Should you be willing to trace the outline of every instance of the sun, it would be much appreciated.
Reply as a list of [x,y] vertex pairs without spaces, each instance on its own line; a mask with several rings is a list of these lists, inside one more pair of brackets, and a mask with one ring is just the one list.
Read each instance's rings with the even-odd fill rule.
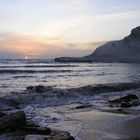
[[29,59],[26,55],[24,58],[25,59],[27,59],[25,60]]

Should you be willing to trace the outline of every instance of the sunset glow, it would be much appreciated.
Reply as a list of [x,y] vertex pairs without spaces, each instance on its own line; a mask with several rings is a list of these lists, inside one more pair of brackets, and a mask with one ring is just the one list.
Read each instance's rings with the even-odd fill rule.
[[27,56],[23,59],[29,59]]
[[[36,0],[23,0],[25,1],[17,0],[1,0],[0,3],[0,58],[4,58],[1,54],[5,53],[4,57],[13,58],[25,58],[27,55],[30,58],[53,58],[57,56],[61,56],[70,55],[68,52],[70,51],[72,55],[80,56],[84,55],[93,50],[103,42],[116,39],[120,39],[124,36],[128,34],[133,27],[139,26],[140,20],[140,0],[135,0],[135,3],[131,0],[118,1],[108,0],[103,1],[101,0]],[[14,54],[9,56],[9,51]]]

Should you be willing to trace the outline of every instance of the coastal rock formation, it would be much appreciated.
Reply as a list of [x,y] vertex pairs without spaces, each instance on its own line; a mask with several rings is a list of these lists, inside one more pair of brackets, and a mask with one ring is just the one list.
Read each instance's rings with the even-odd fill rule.
[[0,118],[4,116],[5,114],[2,112],[0,112]]
[[115,41],[111,41],[97,48],[92,54],[79,58],[72,58],[66,57],[56,58],[55,61],[58,62],[128,62],[126,63],[140,62],[140,26],[133,29],[132,30],[130,35],[121,40]]
[[43,85],[39,85],[37,86],[30,86],[26,88],[27,90],[38,93],[42,93],[45,92],[45,87]]
[[29,140],[74,140],[74,137],[70,135],[70,133],[65,131],[55,130],[51,129],[47,127],[43,127],[37,126],[33,124],[28,125],[27,119],[25,115],[24,111],[17,111],[17,112],[5,114],[3,113],[1,113],[0,122],[0,134],[5,136],[4,137],[0,137],[0,139],[9,140],[24,140],[22,139]]
[[70,135],[68,132],[64,132],[62,131],[57,134],[56,132],[53,132],[55,133],[50,136],[36,135],[27,135],[25,138],[25,140],[73,140],[75,139],[71,136]]
[[82,105],[76,106],[75,109],[83,109],[92,107],[92,105],[88,104],[84,104]]
[[17,111],[19,112],[12,113],[8,115],[5,115],[0,118],[0,133],[6,131],[10,131],[21,127],[25,125],[26,123],[25,113],[22,111]]
[[32,135],[30,134],[43,135],[50,135],[51,133],[51,129],[49,128],[42,128],[38,126],[39,127],[35,126],[29,127],[30,126],[25,126],[21,128],[20,131],[25,132],[23,133],[28,134]]
[[130,102],[132,100],[137,100],[138,98],[136,95],[130,94],[129,95],[122,97],[118,99],[113,100],[109,100],[109,102],[114,103],[128,102]]
[[127,108],[135,106],[139,106],[140,104],[139,98],[134,94],[131,94],[127,95],[123,97],[117,98],[119,99],[112,100],[108,100],[108,101],[112,107],[115,106],[117,106],[123,108]]

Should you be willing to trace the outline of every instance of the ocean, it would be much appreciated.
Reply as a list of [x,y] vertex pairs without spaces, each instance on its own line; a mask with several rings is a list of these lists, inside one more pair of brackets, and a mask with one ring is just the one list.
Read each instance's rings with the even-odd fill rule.
[[31,60],[0,60],[0,91],[4,92],[17,91],[25,90],[28,86],[42,85],[46,86],[50,86],[64,89],[71,88],[76,88],[85,86],[89,85],[108,84],[127,83],[131,83],[138,82],[140,81],[139,76],[140,78],[140,64],[122,63],[57,63],[52,60],[38,59],[33,59]]
[[[57,63],[52,60],[37,60],[33,59],[31,60],[0,60],[0,110],[5,112],[14,112],[18,110],[25,112],[26,118],[27,123],[29,126],[34,124],[43,128],[48,127],[52,129],[70,132],[71,135],[75,137],[75,140],[80,140],[79,136],[79,132],[85,132],[91,129],[91,137],[93,134],[97,140],[98,140],[98,136],[96,132],[101,131],[101,134],[107,130],[108,132],[112,132],[112,130],[120,130],[118,123],[121,124],[122,120],[126,120],[129,118],[134,117],[140,113],[140,64],[122,63]],[[110,102],[110,100],[128,96],[135,96],[139,99],[128,102],[123,102],[119,104],[114,104]],[[122,103],[131,104],[133,105],[128,108],[121,107]],[[6,136],[0,135],[0,139],[10,140]],[[93,131],[92,130],[96,129],[96,127],[98,131]],[[115,129],[111,129],[113,125]],[[85,138],[81,138],[81,140],[85,140]],[[86,126],[86,129],[83,128]]]

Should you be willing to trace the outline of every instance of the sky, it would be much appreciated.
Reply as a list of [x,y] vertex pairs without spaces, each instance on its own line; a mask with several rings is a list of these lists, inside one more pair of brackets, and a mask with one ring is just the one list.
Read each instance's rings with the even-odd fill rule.
[[61,56],[80,56],[85,55],[92,52],[97,47],[108,41],[113,40],[118,40],[129,34],[132,28],[140,25],[140,0],[75,0],[0,0],[0,58],[53,58]]

